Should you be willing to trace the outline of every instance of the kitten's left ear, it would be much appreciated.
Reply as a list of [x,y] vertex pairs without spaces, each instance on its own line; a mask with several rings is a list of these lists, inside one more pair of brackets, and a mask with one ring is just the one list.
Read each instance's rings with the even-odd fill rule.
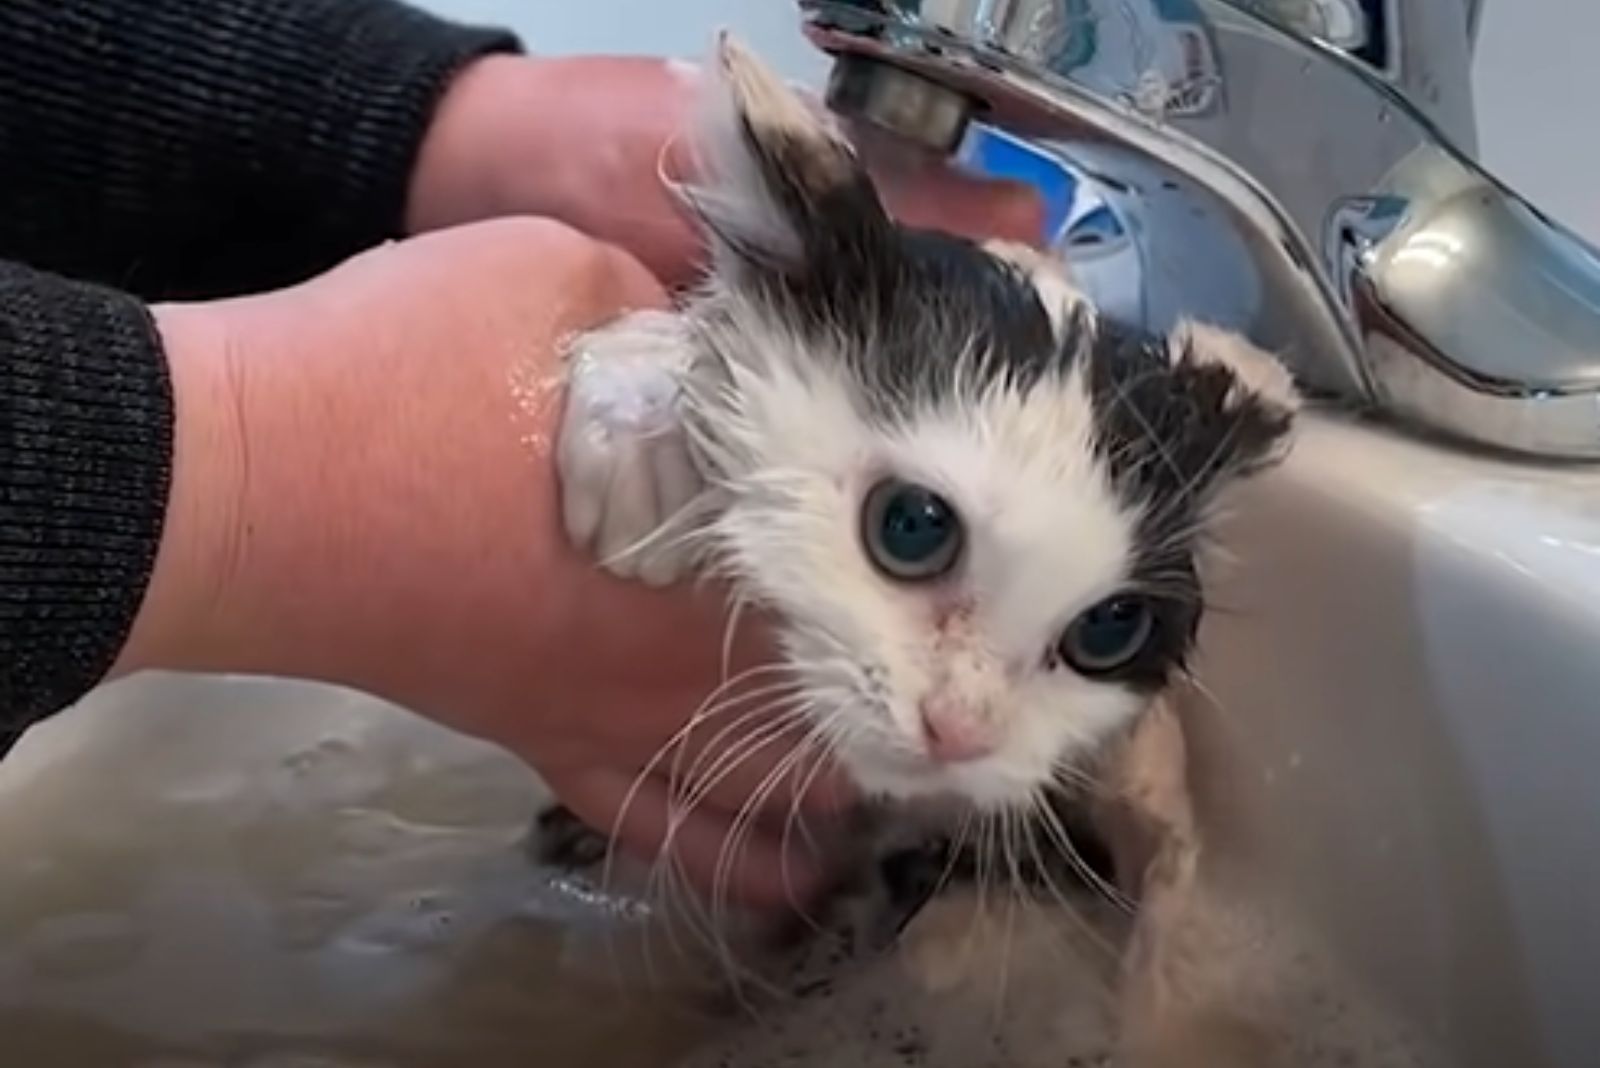
[[718,267],[733,278],[752,268],[797,278],[815,267],[840,267],[838,252],[882,236],[891,225],[872,183],[854,151],[825,113],[812,107],[726,32],[718,34],[709,78],[705,80],[693,131],[694,180],[678,189],[709,230]]
[[1195,396],[1209,397],[1229,429],[1230,471],[1236,475],[1247,475],[1278,463],[1286,454],[1294,419],[1303,401],[1289,371],[1278,359],[1236,333],[1191,320],[1183,320],[1170,332],[1169,349],[1175,374],[1189,380]]

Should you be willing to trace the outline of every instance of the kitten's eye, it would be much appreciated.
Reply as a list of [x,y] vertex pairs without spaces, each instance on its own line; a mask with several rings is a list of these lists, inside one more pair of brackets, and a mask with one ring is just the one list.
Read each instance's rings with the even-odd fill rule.
[[1118,595],[1096,604],[1077,617],[1067,628],[1057,647],[1058,655],[1076,671],[1088,677],[1103,676],[1127,665],[1143,651],[1154,631],[1154,614],[1148,602],[1138,596]]
[[963,529],[958,515],[948,502],[928,488],[890,478],[874,486],[866,497],[862,515],[862,533],[869,557],[878,568],[890,577],[905,581],[927,581],[943,575],[955,565],[963,543]]

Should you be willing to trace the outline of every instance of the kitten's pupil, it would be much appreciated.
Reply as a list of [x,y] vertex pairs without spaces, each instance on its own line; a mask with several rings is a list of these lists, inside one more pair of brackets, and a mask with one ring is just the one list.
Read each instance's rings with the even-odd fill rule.
[[963,532],[959,516],[945,499],[927,487],[890,478],[880,483],[869,492],[863,510],[863,538],[869,557],[881,571],[893,578],[906,581],[924,581],[943,575],[954,565],[961,549]]
[[1058,655],[1076,671],[1090,677],[1107,675],[1125,666],[1137,658],[1149,642],[1154,632],[1155,615],[1147,601],[1133,595],[1118,595],[1092,606],[1071,623],[1058,646]]

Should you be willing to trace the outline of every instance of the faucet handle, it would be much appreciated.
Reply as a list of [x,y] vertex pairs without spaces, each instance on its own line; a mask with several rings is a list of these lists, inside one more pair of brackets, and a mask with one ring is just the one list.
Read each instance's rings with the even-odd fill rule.
[[1382,409],[1467,439],[1528,455],[1600,461],[1600,253],[1573,233],[1552,222],[1462,158],[1427,145],[1398,167],[1385,194],[1347,199],[1332,210],[1326,244],[1335,263],[1335,283],[1359,331],[1376,400]]
[[[1138,279],[1132,318],[1159,333],[1181,315],[1200,316],[1281,354],[1304,389],[1479,443],[1540,457],[1600,460],[1600,254],[1534,210],[1475,164],[1468,56],[1482,6],[1472,0],[1395,0],[1383,6],[1387,43],[1367,59],[1265,21],[1234,0],[1074,0],[800,0],[810,37],[837,62],[829,103],[929,148],[950,152],[972,123],[996,126],[1079,168],[1125,223],[1124,263]],[[1354,7],[1358,0],[1273,0],[1288,7]],[[1196,96],[1174,82],[1197,72],[1208,89]]]

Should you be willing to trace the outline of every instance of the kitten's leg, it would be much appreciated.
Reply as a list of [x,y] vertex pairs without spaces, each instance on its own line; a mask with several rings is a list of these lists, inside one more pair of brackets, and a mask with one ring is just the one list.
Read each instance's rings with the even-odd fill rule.
[[1177,1068],[1193,1064],[1225,1064],[1232,1068],[1264,1068],[1289,1062],[1279,1037],[1239,1010],[1241,1006],[1216,993],[1214,963],[1228,955],[1199,889],[1200,839],[1187,773],[1187,745],[1177,710],[1165,699],[1151,707],[1106,766],[1106,795],[1095,815],[1113,847],[1119,874],[1140,900],[1140,912],[1123,962],[1118,1063],[1134,1068]]
[[652,585],[667,585],[685,576],[692,562],[695,503],[705,486],[690,454],[679,411],[681,383],[693,360],[693,348],[682,318],[668,311],[636,312],[576,339],[571,348],[567,397],[557,450],[565,528],[573,543],[597,556],[600,565],[621,578],[635,578]]
[[1152,892],[1169,894],[1174,886],[1186,889],[1194,880],[1199,856],[1199,834],[1187,777],[1187,748],[1181,722],[1171,700],[1163,697],[1145,712],[1126,739],[1109,755],[1102,772],[1102,795],[1096,798],[1090,817],[1111,847],[1113,864],[1120,883],[1147,905]]

